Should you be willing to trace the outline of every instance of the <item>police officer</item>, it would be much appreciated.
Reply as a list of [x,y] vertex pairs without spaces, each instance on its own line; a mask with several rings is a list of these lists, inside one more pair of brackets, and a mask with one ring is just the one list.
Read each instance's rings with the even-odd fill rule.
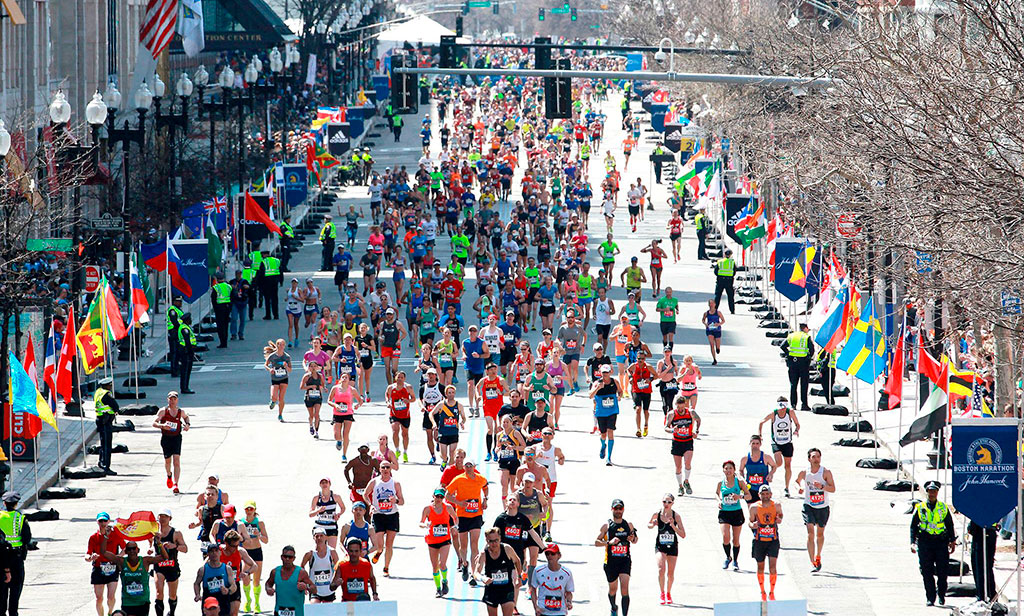
[[934,606],[937,598],[939,605],[945,605],[949,556],[954,550],[956,545],[956,536],[951,514],[946,504],[938,501],[937,496],[941,485],[938,481],[930,480],[924,485],[927,495],[927,501],[917,503],[911,521],[911,551],[918,554],[920,569],[923,578],[928,606]]
[[734,290],[734,279],[737,267],[732,255],[732,249],[726,249],[724,252],[724,257],[716,262],[713,267],[716,276],[715,299],[715,305],[721,307],[721,298],[724,290],[727,296],[730,313],[735,315]]
[[361,156],[362,169],[363,179],[362,183],[368,185],[370,180],[374,160],[371,155],[368,147],[364,147]]
[[213,305],[217,330],[219,341],[218,348],[227,348],[228,332],[231,315],[231,299],[232,287],[225,281],[225,277],[223,273],[217,273],[216,278],[217,282],[211,287],[211,301]]
[[333,256],[335,249],[335,243],[337,236],[337,229],[331,217],[328,213],[324,218],[324,223],[319,236],[319,240],[322,244],[322,258],[321,271],[328,271],[331,269]]
[[181,362],[179,389],[182,394],[191,394],[196,393],[189,388],[189,384],[194,360],[197,342],[195,334],[192,328],[192,318],[190,313],[185,313],[182,319],[182,324],[179,330],[178,341],[178,350]]
[[94,399],[97,429],[99,437],[99,465],[109,476],[118,474],[110,469],[112,450],[113,425],[119,406],[112,391],[113,377],[105,377],[99,381],[98,387],[94,393]]
[[287,215],[283,217],[283,221],[279,226],[281,230],[280,244],[282,259],[282,271],[287,273],[291,254],[291,248],[295,238],[295,232],[290,223],[291,216]]
[[798,385],[802,403],[801,410],[810,410],[808,403],[808,388],[811,359],[814,354],[814,345],[808,332],[808,327],[806,323],[801,323],[798,330],[789,334],[782,344],[782,349],[786,354],[786,360],[790,385],[790,399],[795,407],[797,400]]
[[167,307],[166,317],[170,367],[171,377],[175,379],[178,375],[180,364],[180,360],[177,353],[177,344],[178,330],[183,312],[181,307],[182,303],[182,296],[175,295],[172,299],[171,305]]
[[30,527],[23,513],[16,510],[21,497],[17,491],[9,491],[3,494],[4,510],[0,515],[0,532],[5,540],[0,545],[0,565],[3,569],[3,574],[0,578],[0,614],[18,615],[20,598],[25,579],[24,563],[32,537]]
[[394,142],[399,142],[404,121],[401,115],[396,113],[391,117],[392,123],[392,130],[394,137]]
[[283,277],[280,259],[269,254],[269,251],[264,250],[260,271],[260,289],[264,304],[265,313],[264,320],[279,320],[279,304],[278,289],[282,285]]
[[231,283],[231,315],[230,338],[244,340],[246,316],[250,301],[251,283],[254,273],[249,266],[242,270],[235,270],[235,276]]
[[697,254],[697,260],[707,260],[706,247],[706,241],[709,223],[708,219],[703,209],[697,211],[694,221],[698,241]]
[[661,183],[662,169],[662,160],[661,158],[665,153],[661,143],[658,143],[651,156],[654,163],[655,182],[659,184]]
[[818,352],[818,360],[822,377],[821,382],[827,405],[834,405],[834,399],[833,386],[835,382],[836,364],[839,351],[837,350],[830,352],[823,348]]

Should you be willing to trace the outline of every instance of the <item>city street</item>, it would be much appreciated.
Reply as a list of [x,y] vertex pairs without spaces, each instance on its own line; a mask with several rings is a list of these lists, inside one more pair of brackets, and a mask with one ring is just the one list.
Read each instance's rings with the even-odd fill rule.
[[[676,506],[686,529],[675,574],[674,606],[659,607],[654,531],[646,527],[666,492],[676,493],[668,435],[663,433],[660,399],[652,403],[650,436],[636,439],[631,404],[623,400],[613,468],[598,460],[599,438],[592,433],[592,404],[583,393],[565,397],[556,443],[567,457],[559,470],[552,535],[576,581],[575,615],[608,614],[602,549],[592,545],[615,497],[625,500],[625,518],[637,526],[640,539],[634,550],[631,595],[634,615],[674,610],[710,614],[716,602],[759,600],[748,530],[743,530],[739,572],[724,571],[715,489],[724,460],[740,461],[759,422],[789,389],[784,362],[745,306],[725,318],[721,362],[713,367],[700,319],[715,286],[709,262],[696,260],[695,230],[688,222],[684,232],[682,262],[666,261],[664,281],[680,301],[675,358],[691,355],[703,371],[697,410],[703,420],[693,459],[692,496],[677,497]],[[313,546],[308,505],[325,475],[349,505],[340,458],[329,435],[329,409],[322,410],[321,440],[311,439],[298,387],[302,370],[293,371],[282,425],[268,406],[269,377],[262,367],[263,344],[284,336],[285,320],[264,322],[261,309],[246,331],[246,341],[232,341],[226,350],[211,349],[191,378],[197,394],[180,399],[193,421],[184,437],[182,494],[175,496],[165,487],[159,432],[148,425],[152,418],[135,418],[137,433],[116,433],[114,442],[128,445],[128,454],[114,454],[116,477],[68,483],[88,487],[88,499],[39,503],[60,510],[61,521],[31,524],[40,550],[29,553],[22,614],[95,614],[85,550],[99,511],[124,518],[134,511],[170,507],[190,549],[183,555],[178,614],[198,614],[190,585],[201,562],[195,530],[187,531],[198,495],[214,472],[236,507],[254,499],[269,535],[264,572],[278,564],[281,547],[294,544],[300,555]],[[800,512],[803,500],[782,498],[782,472],[774,477],[775,494],[783,509],[777,599],[806,599],[809,614],[932,614],[938,608],[926,608],[916,557],[908,546],[908,494],[874,491],[874,483],[893,473],[855,468],[854,462],[872,451],[831,446],[842,434],[832,430],[837,419],[803,412],[793,465],[794,476],[806,467],[805,451],[818,446],[837,483],[820,573],[811,573]],[[375,567],[381,599],[398,601],[400,614],[468,616],[487,613],[479,590],[459,581],[454,556],[450,562],[451,595],[436,599],[419,516],[440,476],[438,466],[430,466],[416,407],[408,462],[395,473],[406,496],[390,579]],[[654,238],[667,238],[667,199],[672,177],[651,190],[655,208],[632,234],[622,196],[615,220],[615,235],[621,251],[614,278],[634,254],[646,270],[650,258],[639,251]],[[420,156],[418,119],[408,116],[400,144],[381,128],[373,152],[376,169],[403,164],[413,171]],[[483,463],[485,426],[483,419],[470,419],[460,442],[491,483],[484,527],[501,511],[497,464]],[[372,402],[357,411],[352,443],[369,442],[390,431],[383,399],[384,374],[375,369]],[[315,272],[321,248],[312,235],[291,261],[292,272],[284,279],[313,277],[332,307],[339,303],[332,272]],[[590,164],[590,179],[595,188],[603,176],[604,149],[617,153],[622,168],[618,94],[602,107],[608,118],[602,147]],[[646,134],[623,174],[623,193],[638,175],[648,185],[652,176],[647,158],[655,144]],[[658,359],[662,350],[649,285],[645,285],[643,306],[648,315],[643,338]],[[605,231],[597,196],[589,228],[592,266]],[[340,189],[341,206],[359,205],[369,214],[365,187]],[[178,382],[162,376],[148,397],[159,402]],[[412,374],[413,352],[406,346],[400,365]],[[450,254],[447,241],[439,237],[438,257],[446,264]],[[617,282],[611,295],[618,311],[626,297]],[[468,268],[466,300],[475,299],[472,268]],[[362,226],[354,255],[362,256],[367,230]],[[290,351],[294,366],[301,367],[302,348]],[[460,370],[459,399],[465,403],[464,372]],[[527,598],[520,596],[519,610],[532,614]],[[262,607],[269,614],[274,601],[264,593]],[[591,356],[592,325],[583,359]],[[541,333],[531,331],[529,339],[535,345]],[[951,605],[969,600],[950,598]]]

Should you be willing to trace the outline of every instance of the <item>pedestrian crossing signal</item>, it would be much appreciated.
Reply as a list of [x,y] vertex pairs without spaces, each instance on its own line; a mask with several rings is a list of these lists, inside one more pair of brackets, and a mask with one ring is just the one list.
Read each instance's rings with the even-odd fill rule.
[[571,17],[571,21],[577,21],[577,9],[572,7],[570,15]]
[[545,19],[545,10],[544,8],[540,8],[539,10],[538,8],[538,20],[540,21],[544,21]]

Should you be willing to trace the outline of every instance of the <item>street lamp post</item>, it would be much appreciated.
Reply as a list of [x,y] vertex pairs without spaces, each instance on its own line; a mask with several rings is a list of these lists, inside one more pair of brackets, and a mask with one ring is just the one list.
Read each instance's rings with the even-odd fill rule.
[[175,93],[181,102],[181,109],[180,113],[175,113],[173,98],[169,101],[170,112],[162,113],[161,105],[165,89],[163,82],[157,76],[155,82],[156,90],[153,102],[155,112],[154,117],[154,124],[157,129],[167,129],[169,137],[168,146],[169,168],[169,191],[172,196],[180,194],[176,171],[176,150],[175,136],[178,128],[187,134],[188,126],[188,108],[194,85],[186,73],[182,73],[175,85]]

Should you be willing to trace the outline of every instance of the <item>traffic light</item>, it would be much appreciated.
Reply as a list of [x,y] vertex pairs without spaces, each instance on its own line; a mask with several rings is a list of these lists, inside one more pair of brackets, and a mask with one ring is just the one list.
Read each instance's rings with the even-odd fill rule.
[[456,36],[459,37],[463,36],[463,16],[457,16],[455,22],[455,26]]
[[492,11],[494,15],[499,15],[500,13],[499,7],[499,3],[495,0],[492,4]]
[[[571,78],[544,78],[545,100],[545,117],[549,119],[567,119],[572,117]],[[570,58],[564,57],[556,60],[556,70],[571,70]]]
[[463,4],[462,8],[461,10],[463,15],[468,15],[470,11],[468,10],[470,9],[468,0],[466,0]]
[[570,3],[568,2],[564,2],[563,5],[563,9],[565,10],[569,10],[570,8]]
[[[398,114],[418,113],[417,79],[415,74],[401,74],[391,73],[391,103],[393,111]],[[415,60],[404,55],[394,55],[391,60],[391,68],[415,67]]]
[[534,42],[537,47],[535,47],[535,68],[539,70],[553,69],[551,61],[551,47],[547,46],[551,43],[550,37],[535,37]]
[[[457,65],[456,50],[456,36],[448,35],[444,35],[440,37],[440,68],[455,68]],[[456,19],[461,21],[461,18]]]
[[577,10],[576,8],[572,8],[570,13],[571,19],[571,21],[577,21]]
[[545,9],[543,8],[539,8],[538,11],[538,20],[540,21],[544,21],[545,19]]

